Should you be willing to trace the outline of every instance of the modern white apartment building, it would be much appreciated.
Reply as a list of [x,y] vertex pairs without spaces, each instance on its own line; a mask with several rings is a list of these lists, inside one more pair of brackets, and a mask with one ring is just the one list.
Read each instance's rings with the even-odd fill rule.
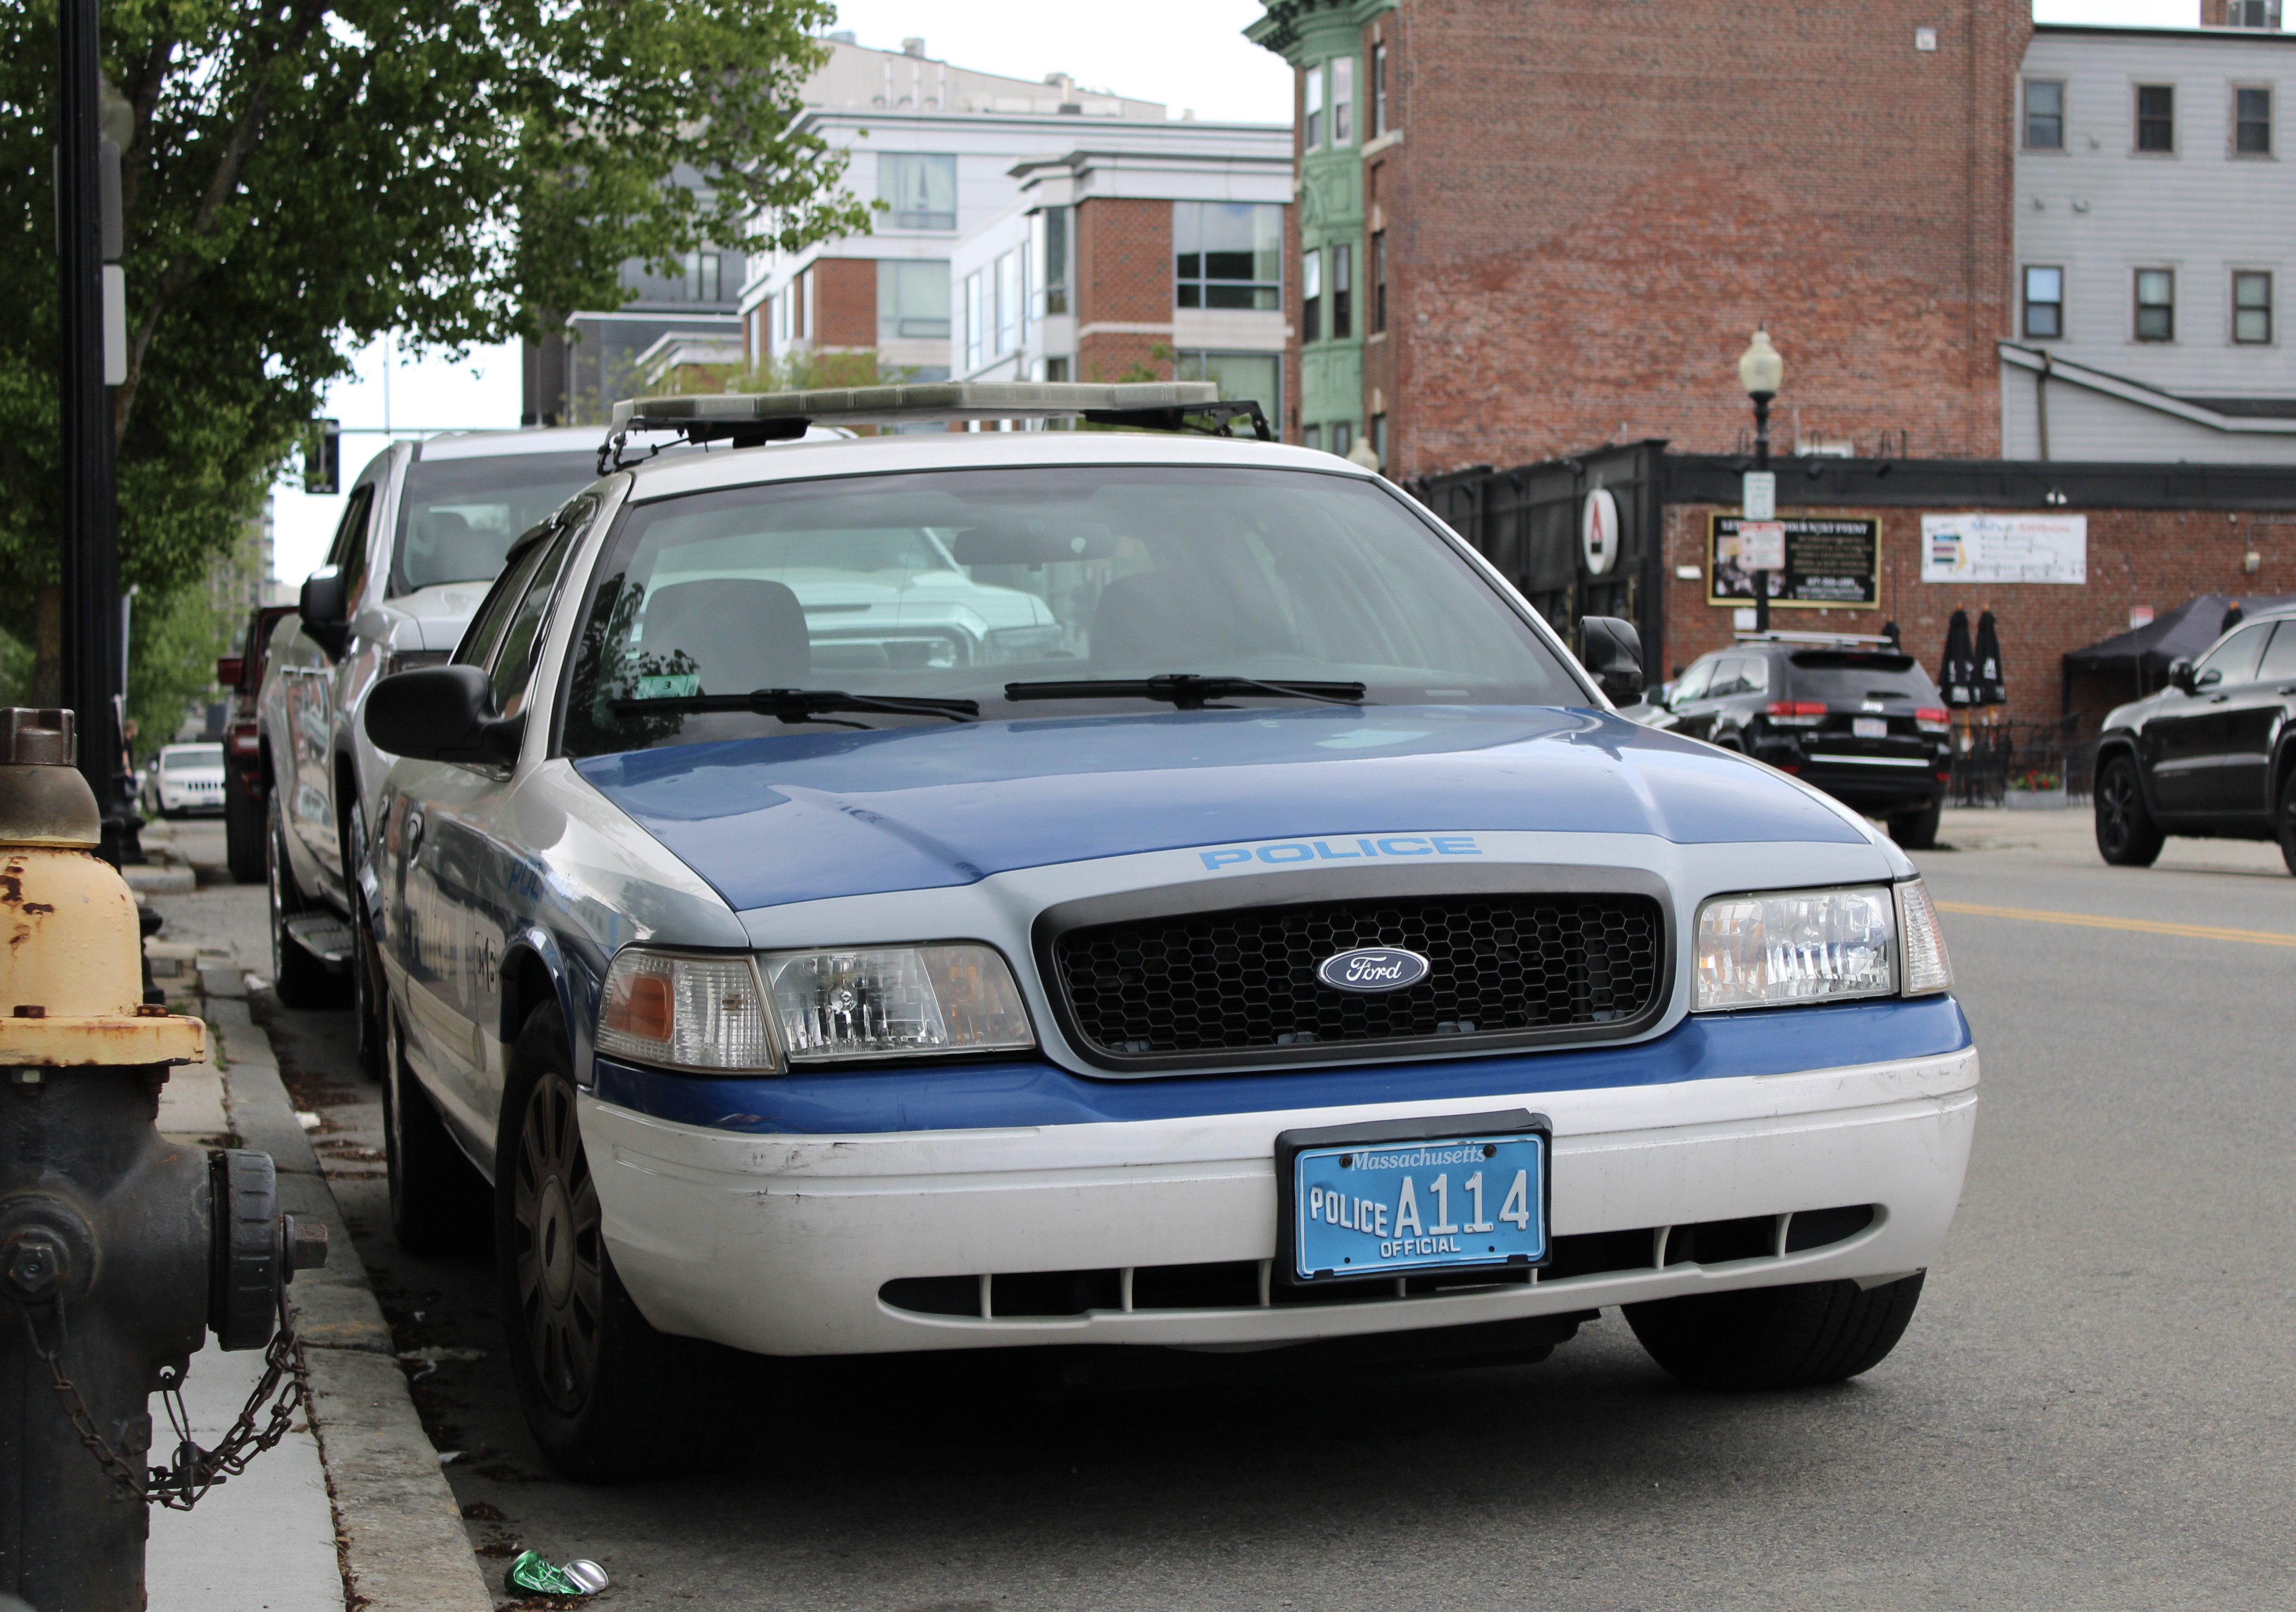
[[2014,117],[2016,331],[2000,345],[2004,458],[2076,461],[2296,462],[2296,374],[2285,306],[2296,285],[2296,135],[2286,117],[2296,86],[2296,36],[2280,32],[2277,3],[2217,0],[2198,29],[2038,26],[2025,55]]

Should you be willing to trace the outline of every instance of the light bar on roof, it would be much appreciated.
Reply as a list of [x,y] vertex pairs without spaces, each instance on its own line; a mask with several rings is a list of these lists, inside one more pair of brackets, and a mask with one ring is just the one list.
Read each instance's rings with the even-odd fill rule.
[[1081,418],[1092,415],[1198,410],[1220,401],[1216,382],[1183,381],[1106,384],[1068,382],[943,382],[749,394],[681,396],[622,400],[613,405],[611,429],[615,432],[716,428],[716,432],[752,424],[794,422],[887,424],[941,421]]

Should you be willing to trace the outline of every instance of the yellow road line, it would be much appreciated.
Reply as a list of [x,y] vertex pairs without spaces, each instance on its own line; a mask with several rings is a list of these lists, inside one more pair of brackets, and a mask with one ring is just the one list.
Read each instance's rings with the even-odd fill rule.
[[2224,940],[2296,948],[2296,934],[2169,922],[2100,915],[1939,901],[1934,904],[1940,912],[2197,938]]

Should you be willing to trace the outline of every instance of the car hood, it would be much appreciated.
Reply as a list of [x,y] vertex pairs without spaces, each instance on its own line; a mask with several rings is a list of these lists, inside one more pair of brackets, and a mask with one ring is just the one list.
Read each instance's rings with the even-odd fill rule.
[[577,770],[741,911],[805,900],[964,884],[1012,869],[1166,849],[1324,836],[1521,831],[1649,833],[1679,843],[1750,841],[1860,842],[1860,831],[1841,813],[1761,765],[1589,709],[1390,708],[1236,710],[1004,721],[711,742],[585,758]]

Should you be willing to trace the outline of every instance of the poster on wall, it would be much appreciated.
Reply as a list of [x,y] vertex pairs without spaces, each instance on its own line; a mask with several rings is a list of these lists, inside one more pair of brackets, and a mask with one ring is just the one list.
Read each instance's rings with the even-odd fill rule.
[[1923,516],[1922,578],[1924,582],[1994,584],[2033,583],[2080,585],[2086,583],[2087,534],[2085,515],[1969,514]]
[[[1880,520],[1871,518],[1802,517],[1768,523],[1784,528],[1784,568],[1770,573],[1770,597],[1774,608],[1874,608],[1878,603]],[[1753,572],[1741,560],[1740,515],[1710,515],[1707,602],[1715,605],[1751,604],[1754,600]]]

